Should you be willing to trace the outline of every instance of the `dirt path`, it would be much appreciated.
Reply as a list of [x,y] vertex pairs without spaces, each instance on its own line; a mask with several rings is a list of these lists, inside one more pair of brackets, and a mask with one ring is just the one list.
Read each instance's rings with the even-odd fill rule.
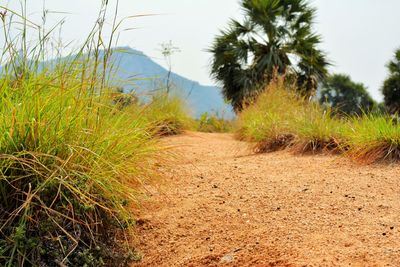
[[177,164],[166,171],[167,179],[161,193],[155,193],[145,204],[139,222],[137,248],[143,253],[143,259],[139,266],[400,266],[400,167],[379,165],[373,166],[359,166],[343,158],[330,156],[295,156],[287,152],[280,152],[253,156],[247,149],[247,144],[235,140],[227,134],[186,133],[188,134],[165,139],[166,144],[177,146],[174,150],[180,156]]

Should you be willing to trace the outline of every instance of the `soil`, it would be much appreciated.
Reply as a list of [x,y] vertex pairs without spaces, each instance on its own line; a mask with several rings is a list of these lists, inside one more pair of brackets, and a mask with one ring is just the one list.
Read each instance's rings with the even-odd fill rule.
[[343,157],[327,155],[300,156],[284,151],[265,154],[253,154],[246,143],[238,141],[228,134],[210,134],[189,132],[183,135],[165,138],[165,144],[174,147],[175,161],[168,167],[162,167],[165,179],[161,188],[151,190],[151,195],[140,211],[135,245],[143,257],[142,261],[132,266],[400,266],[400,167],[396,165],[359,165]]

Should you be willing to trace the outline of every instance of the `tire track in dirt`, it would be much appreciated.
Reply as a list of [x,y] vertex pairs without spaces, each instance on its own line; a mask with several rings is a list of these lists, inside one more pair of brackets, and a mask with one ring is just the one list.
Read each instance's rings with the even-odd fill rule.
[[144,203],[144,207],[140,212],[140,224],[137,229],[137,240],[134,245],[143,253],[143,260],[133,266],[400,266],[400,168],[396,166],[381,165],[363,166],[355,164],[344,158],[324,155],[298,156],[285,152],[256,155],[251,154],[247,144],[236,140],[230,134],[210,134],[189,132],[183,135],[165,138],[165,144],[173,147],[176,158],[171,166],[162,168],[166,180],[160,190],[152,190],[152,196]]

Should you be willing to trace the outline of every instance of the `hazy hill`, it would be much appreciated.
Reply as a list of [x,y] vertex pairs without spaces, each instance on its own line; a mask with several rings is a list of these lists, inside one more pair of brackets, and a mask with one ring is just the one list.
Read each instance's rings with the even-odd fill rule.
[[[123,87],[126,91],[135,90],[140,94],[145,94],[150,91],[165,88],[165,82],[168,71],[141,52],[127,47],[115,49],[110,60],[116,67],[113,71],[114,75],[112,76],[115,83]],[[183,98],[187,100],[191,109],[196,117],[205,112],[216,112],[230,118],[233,116],[230,106],[225,103],[218,87],[201,85],[197,82],[186,78],[175,73],[171,73],[171,80],[174,88]]]

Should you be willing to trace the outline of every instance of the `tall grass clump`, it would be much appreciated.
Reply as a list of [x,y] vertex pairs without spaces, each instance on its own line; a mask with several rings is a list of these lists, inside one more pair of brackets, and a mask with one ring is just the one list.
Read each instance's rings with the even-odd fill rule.
[[400,160],[400,127],[397,118],[387,115],[364,114],[363,116],[355,117],[351,119],[350,124],[345,133],[345,135],[348,140],[350,148],[347,154],[358,161],[369,163],[382,161],[391,162],[395,162]]
[[[122,108],[114,103],[112,94],[108,89],[106,74],[107,53],[100,58],[99,48],[111,51],[100,36],[101,24],[90,35],[83,48],[70,60],[62,60],[50,66],[38,60],[45,58],[45,36],[30,49],[26,37],[28,20],[22,14],[18,26],[23,25],[23,33],[12,38],[9,29],[14,22],[2,18],[6,35],[2,58],[7,58],[0,79],[0,266],[116,266],[123,265],[134,256],[123,244],[126,231],[133,222],[128,208],[137,202],[142,183],[152,176],[152,166],[157,150],[151,124],[136,116],[126,108]],[[105,11],[103,6],[101,17]]]
[[325,150],[339,149],[340,131],[340,122],[333,117],[330,110],[324,110],[317,104],[297,94],[298,90],[294,85],[286,82],[283,77],[278,77],[271,82],[266,88],[264,93],[259,96],[256,101],[243,110],[239,115],[237,133],[239,138],[256,143],[255,148],[255,152],[268,152],[292,147],[296,151],[303,152],[301,153]]
[[136,201],[138,187],[148,175],[151,168],[151,156],[155,150],[148,125],[111,105],[111,99],[106,95],[91,94],[83,84],[79,72],[57,72],[39,74],[31,73],[29,78],[13,81],[5,77],[1,80],[0,111],[2,115],[0,122],[1,135],[0,144],[0,227],[2,236],[0,262],[3,266],[17,266],[42,264],[51,266],[53,262],[99,266],[109,255],[98,255],[110,240],[108,236],[113,234],[118,227],[129,224],[130,220],[126,204]]
[[237,134],[240,139],[256,143],[255,151],[259,152],[265,152],[283,149],[291,145],[294,140],[294,136],[291,130],[291,125],[289,122],[298,115],[302,108],[302,103],[290,90],[285,84],[282,78],[273,81],[266,87],[265,92],[260,95],[255,102],[250,105],[241,112],[238,117],[238,127]]

